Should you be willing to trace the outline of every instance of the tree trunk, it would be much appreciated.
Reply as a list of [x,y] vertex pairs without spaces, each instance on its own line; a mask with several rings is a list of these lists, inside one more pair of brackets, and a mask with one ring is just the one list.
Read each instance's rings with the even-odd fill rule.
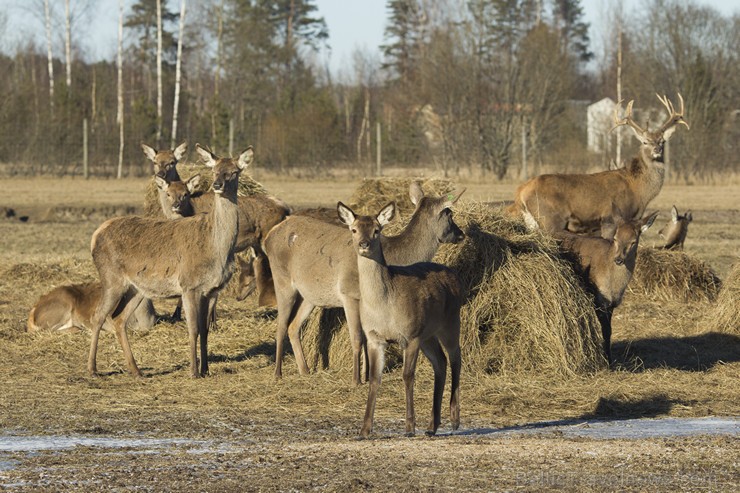
[[122,67],[122,51],[123,29],[123,13],[124,9],[123,0],[119,0],[119,14],[118,37],[117,68],[117,81],[117,122],[119,126],[119,150],[117,176],[118,179],[122,178],[123,155],[124,147],[124,117],[123,112],[124,108],[123,101],[123,89],[122,84],[123,80]]
[[54,82],[53,59],[52,49],[51,18],[49,4],[49,0],[44,0],[45,27],[46,31],[47,45],[48,71],[49,77],[49,85],[50,105],[52,116],[53,118],[54,106]]
[[163,100],[162,93],[162,17],[161,0],[157,0],[156,4],[157,16],[157,53],[156,57],[157,71],[157,106],[156,137],[157,145],[161,145],[161,138],[163,118],[162,113]]
[[178,110],[180,93],[181,75],[182,43],[183,45],[184,28],[186,8],[186,0],[181,0],[181,9],[180,16],[177,53],[175,83],[175,88],[173,110],[173,116],[171,142],[171,148],[174,149],[176,143],[178,120]]
[[71,87],[71,65],[72,61],[71,56],[71,30],[70,7],[70,0],[65,0],[65,44],[66,66],[66,81],[68,92]]

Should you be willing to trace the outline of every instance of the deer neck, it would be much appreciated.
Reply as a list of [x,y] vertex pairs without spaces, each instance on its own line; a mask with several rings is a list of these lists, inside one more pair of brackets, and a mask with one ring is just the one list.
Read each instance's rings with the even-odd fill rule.
[[384,247],[393,265],[408,265],[420,262],[427,262],[432,260],[439,247],[439,240],[434,232],[421,218],[422,214],[417,210],[412,217],[408,225],[397,236],[389,237],[385,237]]
[[636,165],[630,170],[633,178],[639,185],[641,189],[639,195],[642,199],[641,202],[641,213],[643,212],[648,203],[656,197],[662,188],[664,182],[665,172],[665,167],[662,154],[659,158],[652,158],[652,147],[642,146],[640,150],[640,155]]
[[224,194],[220,195],[215,193],[213,211],[211,216],[212,240],[214,256],[227,262],[232,261],[234,247],[238,233],[238,210],[236,194]]
[[357,255],[360,295],[361,303],[367,306],[376,307],[387,307],[391,278],[389,270],[384,257],[382,249],[378,248],[373,251],[372,257],[366,257],[361,255]]

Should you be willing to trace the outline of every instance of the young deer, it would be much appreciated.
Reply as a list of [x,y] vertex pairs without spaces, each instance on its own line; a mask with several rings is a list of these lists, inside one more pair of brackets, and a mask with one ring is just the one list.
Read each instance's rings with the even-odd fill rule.
[[[116,323],[116,331],[131,373],[137,376],[141,375],[131,352],[124,323],[144,298],[170,298],[181,296],[189,330],[191,355],[191,373],[194,378],[208,374],[207,338],[208,334],[207,312],[212,299],[229,282],[238,232],[237,188],[239,175],[254,160],[251,146],[236,159],[219,157],[197,144],[197,151],[213,171],[214,206],[211,212],[173,221],[135,216],[114,218],[103,223],[93,235],[91,243],[92,256],[103,285],[103,295],[93,320],[93,331],[87,371],[92,375],[97,375],[96,356],[99,332],[107,317],[115,314],[117,306],[122,322]],[[200,336],[200,372],[197,363],[197,344]]]
[[[300,329],[314,307],[343,307],[346,316],[353,356],[353,384],[361,384],[360,371],[363,342],[359,311],[360,294],[356,258],[346,228],[308,217],[291,216],[272,229],[263,242],[264,249],[271,263],[278,310],[276,341],[276,378],[282,378],[282,364],[285,338],[288,334],[300,375],[309,374],[300,339]],[[415,182],[410,187],[411,200],[417,206],[409,223],[399,235],[381,239],[387,260],[394,265],[406,265],[431,260],[442,243],[458,243],[466,236],[454,222],[450,207],[463,195],[440,197],[425,196],[419,184]]]
[[380,231],[395,215],[395,204],[391,203],[381,209],[376,217],[356,215],[350,208],[338,202],[338,215],[350,229],[359,273],[360,315],[363,331],[367,339],[369,376],[369,392],[361,436],[366,438],[372,430],[375,405],[384,366],[384,353],[389,341],[398,341],[404,350],[403,363],[403,377],[406,394],[406,436],[415,434],[415,418],[413,392],[416,367],[419,349],[427,356],[434,369],[434,386],[432,414],[426,433],[433,436],[439,427],[443,392],[445,384],[447,362],[442,345],[449,355],[451,370],[451,390],[450,413],[453,430],[459,428],[459,383],[461,366],[460,337],[460,309],[462,302],[462,288],[457,276],[452,270],[440,264],[425,262],[402,267],[387,265],[383,252]]
[[677,208],[673,205],[671,211],[671,221],[659,231],[659,235],[665,239],[666,244],[661,248],[671,250],[683,250],[685,239],[687,235],[689,224],[693,219],[691,211],[687,211],[684,215],[679,215]]
[[594,297],[596,313],[602,328],[604,354],[611,366],[612,361],[611,350],[611,322],[613,310],[620,305],[625,291],[634,271],[640,235],[652,225],[659,212],[654,212],[645,218],[627,221],[623,220],[620,213],[615,211],[612,222],[607,219],[602,224],[602,237],[581,236],[566,232],[557,233],[555,237],[561,240],[561,247],[575,255],[575,268]]
[[[47,330],[59,332],[73,332],[92,328],[91,322],[102,293],[102,285],[98,282],[85,283],[60,286],[41,296],[32,308],[30,312],[27,324],[28,332]],[[151,300],[144,300],[135,311],[129,321],[130,328],[149,329],[155,324],[156,315]],[[112,330],[113,326],[106,321],[103,327],[107,330]]]
[[[141,148],[148,159],[152,161],[154,168],[155,177],[158,177],[167,183],[180,182],[181,179],[176,167],[187,152],[187,142],[183,142],[173,150],[167,149],[159,151],[146,144],[142,143]],[[170,218],[178,217],[178,214],[173,214],[167,200],[166,192],[162,187],[158,186],[158,195],[160,204],[165,217]]]

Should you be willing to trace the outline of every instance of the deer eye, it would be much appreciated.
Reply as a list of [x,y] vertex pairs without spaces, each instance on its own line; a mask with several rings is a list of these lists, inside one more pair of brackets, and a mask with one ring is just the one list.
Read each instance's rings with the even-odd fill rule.
[[351,228],[351,231],[353,234],[357,232],[356,228]]
[[378,236],[380,232],[380,230],[379,229],[375,229],[374,232],[374,236]]

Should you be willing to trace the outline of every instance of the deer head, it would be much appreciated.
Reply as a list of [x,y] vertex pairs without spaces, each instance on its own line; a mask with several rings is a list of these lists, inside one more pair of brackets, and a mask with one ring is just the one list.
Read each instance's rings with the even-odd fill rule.
[[642,145],[643,149],[649,152],[651,159],[656,160],[662,160],[665,144],[671,137],[676,130],[679,124],[684,124],[688,130],[689,125],[684,118],[684,101],[680,93],[677,94],[680,102],[680,111],[677,112],[669,99],[665,96],[656,95],[661,103],[666,107],[669,116],[665,122],[657,129],[651,132],[646,127],[642,128],[636,123],[632,117],[632,107],[634,102],[632,99],[627,105],[625,117],[619,119],[619,111],[621,108],[622,100],[618,102],[614,112],[614,119],[615,125],[612,129],[625,125],[630,127]]
[[155,182],[158,188],[166,193],[168,202],[172,212],[181,216],[187,216],[192,215],[192,210],[190,200],[192,195],[200,184],[201,177],[198,173],[189,178],[186,182],[179,181],[167,182],[165,178],[155,174]]
[[184,142],[173,150],[162,150],[158,151],[149,145],[142,143],[141,147],[145,155],[153,162],[155,175],[165,179],[169,182],[178,181],[180,180],[179,174],[177,173],[176,166],[186,154],[187,150],[187,142]]
[[451,208],[460,198],[466,189],[463,189],[459,194],[455,195],[451,193],[440,197],[433,197],[425,196],[420,184],[416,181],[411,183],[409,191],[411,200],[418,212],[423,202],[425,205],[424,212],[428,217],[424,219],[429,224],[440,243],[458,243],[464,239],[465,235],[458,225],[454,222]]
[[[612,260],[619,266],[623,265],[628,262],[633,262],[635,258],[640,235],[649,228],[650,228],[658,215],[658,210],[646,217],[632,221],[625,221],[621,216],[615,215],[613,219],[614,223],[613,234],[611,238],[605,237],[612,242],[610,253]],[[602,234],[608,228],[602,227]]]
[[665,249],[683,249],[683,244],[687,234],[689,223],[693,220],[692,211],[687,211],[684,215],[680,215],[675,205],[671,209],[671,221],[663,227],[658,233],[662,237],[666,240]]
[[338,202],[337,209],[340,218],[349,228],[352,234],[353,244],[358,255],[370,258],[377,257],[380,253],[380,233],[383,227],[391,221],[395,215],[395,203],[391,202],[382,208],[376,217],[368,216],[358,216],[351,209],[341,202]]
[[203,146],[196,144],[196,150],[203,160],[206,166],[213,168],[214,174],[214,180],[212,186],[213,190],[216,195],[222,195],[236,199],[238,186],[238,178],[241,171],[245,169],[253,162],[254,156],[254,152],[251,145],[235,159],[226,157],[219,157]]

